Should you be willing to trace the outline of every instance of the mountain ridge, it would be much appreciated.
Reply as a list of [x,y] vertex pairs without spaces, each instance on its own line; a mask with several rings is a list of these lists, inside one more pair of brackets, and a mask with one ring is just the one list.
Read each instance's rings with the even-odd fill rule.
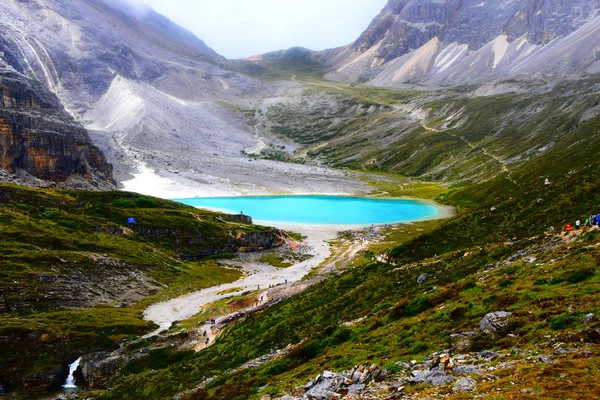
[[356,83],[361,82],[382,86],[420,85],[425,87],[456,86],[466,83],[483,84],[498,80],[520,77],[527,79],[541,78],[554,82],[569,76],[600,72],[600,46],[595,38],[600,31],[599,2],[595,0],[576,0],[560,3],[529,0],[508,0],[497,2],[466,0],[390,0],[384,8],[357,40],[347,46],[315,53],[324,59],[322,66],[327,80]]

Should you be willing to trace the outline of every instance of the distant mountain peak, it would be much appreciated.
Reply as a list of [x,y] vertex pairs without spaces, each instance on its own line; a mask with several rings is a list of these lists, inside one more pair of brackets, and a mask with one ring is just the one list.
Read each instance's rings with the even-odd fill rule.
[[[377,84],[393,84],[415,82],[438,84],[460,84],[518,74],[530,74],[538,72],[553,75],[593,72],[597,69],[596,62],[589,54],[594,54],[598,42],[580,30],[584,27],[600,34],[600,24],[597,20],[600,0],[575,0],[556,2],[525,0],[482,1],[478,0],[390,0],[362,35],[352,45],[337,50],[329,62],[336,70],[326,76],[331,79],[346,81],[372,81]],[[568,52],[559,52],[553,61],[549,62],[548,51],[541,51],[551,44],[557,48],[560,41],[572,44]],[[419,58],[434,37],[442,43],[436,54],[429,52],[426,61]],[[442,60],[444,73],[440,75]],[[470,63],[462,62],[468,58]]]

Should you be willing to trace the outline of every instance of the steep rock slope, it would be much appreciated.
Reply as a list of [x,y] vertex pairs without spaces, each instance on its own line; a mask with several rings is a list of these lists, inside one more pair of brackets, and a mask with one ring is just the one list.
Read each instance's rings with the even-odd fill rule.
[[600,5],[597,0],[576,0],[557,2],[526,0],[483,1],[469,0],[391,0],[356,42],[333,52],[329,61],[333,71],[325,76],[330,79],[341,81],[368,81],[378,85],[397,85],[405,83],[418,83],[432,85],[473,83],[520,75],[566,75],[598,72],[600,65],[600,46],[597,39],[600,28],[600,18],[596,16]]
[[104,188],[112,186],[112,168],[98,148],[92,145],[86,130],[65,111],[57,97],[50,93],[39,83],[27,78],[5,64],[0,64],[0,172],[0,180],[21,181],[32,184],[43,184],[47,181],[79,187],[97,187]]
[[[105,129],[93,133],[93,138],[111,158],[118,179],[127,178],[120,160],[133,158],[132,152],[141,153],[152,143],[147,137],[161,137],[161,144],[167,142],[181,148],[190,142],[202,141],[215,126],[235,118],[213,103],[206,107],[207,100],[239,101],[241,95],[265,88],[261,82],[220,69],[217,64],[225,60],[193,35],[145,6],[137,6],[130,2],[115,0],[51,0],[16,2],[0,1],[2,12],[0,50],[18,71],[41,82],[52,91],[57,94],[68,109],[88,126]],[[187,124],[185,137],[170,127],[182,119],[182,113],[192,116],[193,124]],[[246,141],[252,142],[252,131],[243,127],[228,133],[233,136],[247,137]],[[175,116],[164,111],[172,104],[181,108]],[[116,114],[120,121],[117,125],[106,122]],[[132,148],[141,141],[145,144],[140,150]]]
[[[3,17],[0,23],[0,49],[20,72],[40,81],[57,94],[65,106],[90,129],[92,139],[104,152],[114,167],[114,178],[120,182],[130,181],[134,174],[138,179],[124,185],[126,189],[162,196],[181,197],[211,194],[273,193],[282,191],[347,193],[360,185],[333,172],[320,184],[321,172],[301,165],[290,168],[267,159],[250,164],[247,154],[262,146],[261,132],[255,121],[249,120],[248,115],[255,114],[265,93],[275,93],[276,89],[263,81],[227,69],[236,67],[210,49],[199,39],[149,8],[127,0],[41,0],[22,2],[0,0]],[[344,180],[341,188],[334,188],[330,180]],[[146,184],[150,180],[165,184],[161,186]],[[272,178],[265,182],[264,175]]]

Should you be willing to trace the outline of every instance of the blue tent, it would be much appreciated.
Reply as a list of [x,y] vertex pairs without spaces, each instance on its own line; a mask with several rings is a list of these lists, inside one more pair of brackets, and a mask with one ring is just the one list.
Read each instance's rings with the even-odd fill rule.
[[135,224],[136,222],[136,220],[134,218],[130,217],[131,218],[127,218],[127,223],[130,224]]

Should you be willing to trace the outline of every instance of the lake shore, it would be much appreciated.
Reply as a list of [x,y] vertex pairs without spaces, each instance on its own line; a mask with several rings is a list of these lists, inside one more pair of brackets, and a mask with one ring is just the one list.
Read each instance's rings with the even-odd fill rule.
[[[261,263],[252,262],[239,264],[246,276],[238,281],[209,288],[148,307],[144,312],[144,318],[157,324],[160,328],[146,336],[153,336],[168,329],[174,322],[187,319],[199,313],[204,305],[248,291],[262,290],[271,287],[287,285],[300,281],[314,269],[324,263],[331,256],[330,241],[337,238],[339,232],[366,229],[372,226],[381,226],[393,224],[370,224],[366,223],[350,224],[294,223],[255,219],[256,224],[271,226],[287,231],[298,233],[306,237],[304,241],[311,250],[313,257],[288,268],[280,269]],[[241,193],[222,187],[217,188],[195,182],[182,175],[172,174],[164,177],[145,165],[140,165],[132,180],[122,182],[123,190],[131,191],[167,199],[205,197],[251,195],[282,195],[281,191],[271,190],[265,186],[253,192]],[[336,195],[355,196],[364,195],[366,187],[363,182],[352,180],[339,171],[324,169],[321,171],[312,171],[321,177],[310,177],[310,185],[302,184],[301,175],[292,179],[300,184],[289,195]],[[436,215],[418,220],[427,220],[449,218],[456,214],[454,208],[441,205],[429,200],[412,199],[422,201],[437,208]],[[302,167],[293,173],[300,175],[303,171]],[[287,164],[279,163],[279,168],[287,168]]]

